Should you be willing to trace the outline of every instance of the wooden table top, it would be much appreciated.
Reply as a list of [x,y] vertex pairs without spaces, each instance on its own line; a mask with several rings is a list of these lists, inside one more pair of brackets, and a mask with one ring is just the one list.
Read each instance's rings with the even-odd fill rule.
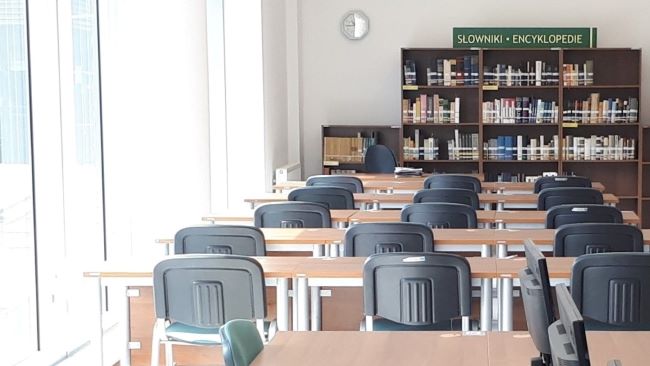
[[501,366],[525,366],[530,365],[530,359],[540,355],[536,348],[529,333],[525,331],[515,331],[513,332],[488,332],[488,343],[489,361],[490,365]]
[[[494,222],[498,223],[502,222],[508,224],[510,223],[515,224],[545,224],[547,211],[531,211],[509,210],[503,211],[495,211]],[[631,224],[639,224],[640,220],[637,214],[632,211],[622,211],[624,223]],[[351,221],[357,216],[353,215],[350,219]]]
[[[349,223],[361,223],[384,222],[401,222],[401,210],[356,210],[349,218]],[[478,223],[491,223],[495,222],[495,211],[476,210]]]
[[[355,203],[375,203],[373,202],[400,204],[405,204],[412,203],[414,193],[354,193],[354,197]],[[498,203],[521,204],[536,204],[538,199],[538,194],[533,193],[511,194],[481,193],[478,194],[480,203]],[[288,193],[265,193],[257,196],[245,198],[244,201],[248,203],[258,203],[281,202],[287,200]],[[605,204],[619,203],[619,199],[614,195],[610,193],[604,193],[603,198]]]
[[[254,210],[240,211],[224,211],[210,214],[202,217],[202,221],[218,222],[237,221],[254,221]],[[332,222],[348,222],[351,216],[355,214],[358,210],[340,210],[336,209],[330,211],[331,218]]]
[[[302,257],[303,259],[296,269],[296,276],[305,276],[311,278],[363,278],[363,265],[366,261],[366,257],[342,257],[332,258]],[[496,258],[471,257],[467,257],[471,270],[471,278],[493,278],[497,277],[496,266]]]
[[[423,189],[424,179],[410,178],[395,178],[384,180],[371,180],[363,181],[364,190],[404,190],[415,191]],[[495,191],[499,190],[510,191],[527,191],[532,192],[534,189],[534,183],[528,182],[481,182],[481,186],[483,190]],[[304,187],[306,183],[305,181],[289,181],[275,184],[272,188],[283,190]],[[602,192],[605,192],[605,186],[599,182],[593,182],[591,187]]]
[[648,348],[650,345],[650,331],[623,331],[617,332],[595,331],[587,331],[587,343],[591,365],[607,365],[607,361],[615,359],[620,360],[623,366],[632,365],[648,365]]
[[[570,278],[572,268],[575,258],[573,257],[547,257],[546,260],[550,278],[558,278],[565,279]],[[527,266],[526,259],[525,257],[515,257],[517,258],[499,259],[495,259],[496,263],[496,270],[499,277],[512,278],[517,278],[520,270]]]
[[481,332],[469,333],[474,335],[469,335],[458,332],[363,332],[341,331],[322,331],[320,332],[281,332],[266,346],[253,362],[251,366],[304,365],[317,366],[344,365],[367,366],[393,366],[398,365],[421,366],[429,365],[480,366],[488,366],[488,336]]

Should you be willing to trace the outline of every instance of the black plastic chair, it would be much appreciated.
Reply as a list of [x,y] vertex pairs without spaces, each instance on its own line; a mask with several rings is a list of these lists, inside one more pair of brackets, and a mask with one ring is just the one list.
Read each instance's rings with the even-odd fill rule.
[[563,225],[555,233],[554,256],[563,257],[576,257],[585,254],[617,252],[642,252],[644,243],[643,234],[640,229],[632,225],[605,223],[579,223]]
[[364,193],[363,183],[358,177],[341,175],[318,175],[309,177],[305,183],[307,187],[314,186],[318,186],[337,187],[346,189],[353,193]]
[[546,177],[541,177],[535,180],[534,189],[534,193],[538,193],[542,190],[547,188],[566,187],[576,187],[591,188],[592,184],[591,179],[587,177],[577,176],[548,176]]
[[309,187],[304,187],[291,190],[288,195],[288,200],[291,201],[314,202],[323,204],[330,209],[354,209],[354,197],[352,192],[347,189],[339,187],[317,186],[311,186]]
[[183,228],[176,233],[174,241],[174,254],[195,254],[199,253],[218,254],[231,254],[249,256],[263,256],[266,254],[265,249],[265,239],[261,230],[255,227],[235,225],[209,225]]
[[364,171],[368,173],[394,173],[395,168],[397,165],[397,160],[392,150],[384,145],[373,145],[368,147],[365,155],[364,166]]
[[436,188],[434,189],[424,189],[417,192],[414,196],[413,203],[455,203],[467,205],[475,209],[479,209],[480,204],[478,194],[472,190],[456,188]]
[[426,225],[432,228],[477,228],[477,216],[475,210],[471,207],[466,205],[454,203],[418,203],[405,206],[401,212],[401,221],[418,223]]
[[465,175],[441,174],[435,174],[437,175],[432,175],[425,179],[424,184],[424,189],[441,188],[458,188],[471,190],[477,193],[481,193],[481,183],[479,179],[473,176]]
[[345,256],[365,257],[378,253],[401,252],[433,252],[433,234],[431,228],[421,224],[399,222],[401,223],[362,223],[354,225],[347,229],[344,241]]
[[465,258],[453,254],[433,253],[387,253],[371,255],[366,261],[363,270],[365,331],[394,330],[457,330],[457,319],[462,317],[461,329],[469,331],[469,322],[471,298],[471,275],[469,263]]
[[596,189],[590,188],[559,187],[557,188],[546,188],[539,192],[538,199],[538,210],[548,210],[553,207],[560,205],[571,204],[603,204],[603,194]]
[[608,253],[584,255],[576,259],[572,269],[571,284],[571,294],[577,306],[587,321],[587,328],[593,330],[650,330],[650,253]]
[[546,220],[546,228],[550,229],[554,229],[566,224],[579,223],[623,223],[623,217],[621,211],[617,208],[612,206],[585,204],[587,205],[573,204],[561,205],[555,206],[547,211]]
[[279,202],[261,205],[256,208],[254,212],[254,226],[261,228],[327,228],[331,227],[331,217],[329,209],[324,205],[319,203],[303,202]]
[[157,366],[159,362],[159,352],[160,342],[166,345],[166,365],[172,365],[173,359],[171,343],[180,343],[192,345],[215,345],[221,342],[218,330],[228,321],[234,319],[254,319],[260,336],[264,335],[264,319],[267,313],[265,283],[263,269],[257,261],[249,257],[229,255],[192,254],[177,256],[161,261],[154,267],[153,274],[154,307],[157,320],[154,326],[152,344],[151,364]]

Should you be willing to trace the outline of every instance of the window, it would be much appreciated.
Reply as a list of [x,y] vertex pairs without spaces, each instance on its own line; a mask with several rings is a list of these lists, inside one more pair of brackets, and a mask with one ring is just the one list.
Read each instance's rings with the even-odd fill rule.
[[0,342],[3,346],[2,362],[12,365],[28,357],[38,349],[37,328],[37,305],[35,271],[35,256],[32,163],[31,159],[29,73],[27,35],[26,2],[22,0],[0,0],[0,180],[1,184],[0,195],[0,279],[0,294],[11,294],[11,296],[0,296]]

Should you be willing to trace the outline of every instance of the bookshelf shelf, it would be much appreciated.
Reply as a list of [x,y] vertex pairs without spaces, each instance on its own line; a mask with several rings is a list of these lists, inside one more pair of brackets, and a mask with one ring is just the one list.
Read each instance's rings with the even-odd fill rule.
[[439,85],[403,85],[402,88],[403,91],[416,91],[422,89],[477,89],[480,87],[477,85],[457,85],[453,86]]
[[590,164],[597,163],[631,163],[638,164],[639,161],[635,159],[634,160],[630,159],[628,160],[563,160],[563,163],[586,163]]
[[620,199],[618,200],[638,200],[638,196],[616,196]]
[[457,128],[461,126],[479,126],[479,123],[466,123],[460,122],[462,123],[403,123],[403,126],[407,126],[428,127],[455,127]]
[[410,159],[408,160],[404,160],[405,163],[479,163],[479,160],[448,160],[450,159],[444,160],[418,160]]
[[631,89],[640,88],[640,85],[636,84],[630,84],[628,85],[590,85],[568,86],[563,86],[564,89]]
[[483,123],[484,128],[485,127],[552,127],[557,129],[558,124],[556,123]]
[[553,89],[557,90],[559,87],[559,85],[549,85],[533,86],[527,85],[529,86],[505,85],[493,85],[485,84],[487,85],[482,85],[481,87],[483,91],[497,91],[501,89],[537,89]]
[[575,127],[573,126],[567,126],[563,124],[565,124],[574,123],[572,122],[564,122],[562,123],[562,127],[567,129],[576,128],[602,127],[638,127],[640,123],[578,123]]
[[554,163],[554,164],[559,162],[559,160],[501,160],[489,159],[485,159],[484,158],[483,163]]

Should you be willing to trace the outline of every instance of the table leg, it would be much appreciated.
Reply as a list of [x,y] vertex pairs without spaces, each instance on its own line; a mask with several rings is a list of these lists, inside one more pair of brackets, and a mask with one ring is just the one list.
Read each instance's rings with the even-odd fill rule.
[[480,319],[482,331],[490,331],[492,324],[492,279],[486,278],[481,280],[481,315]]
[[298,285],[297,278],[292,278],[292,330],[297,332],[298,328],[298,296],[297,291]]
[[297,297],[297,331],[305,331],[309,330],[309,303],[308,299],[309,295],[308,282],[307,277],[303,276],[299,276],[297,279],[297,287],[294,291],[294,293]]
[[497,201],[497,211],[504,211],[505,209],[505,203],[503,201],[499,201],[498,203]]
[[512,298],[513,280],[510,278],[503,278],[499,280],[502,282],[501,287],[502,295],[501,293],[502,310],[501,317],[502,315],[501,324],[501,331],[512,331],[513,327],[513,296]]
[[321,288],[318,286],[314,286],[310,288],[311,290],[311,331],[321,331],[321,299],[320,292]]
[[288,304],[289,300],[288,295],[288,278],[278,278],[276,284],[276,292],[277,314],[276,314],[278,330],[283,331],[287,331],[289,322],[288,320],[289,316],[289,308]]
[[93,346],[97,364],[103,366],[104,364],[103,334],[103,304],[102,300],[103,296],[103,288],[101,279],[100,275],[93,279],[96,281],[96,285],[97,295],[96,299],[98,300],[94,307],[98,311],[95,315],[95,319],[97,319],[96,329],[93,333],[93,337],[91,343]]
[[312,256],[315,257],[323,257],[324,249],[324,245],[319,244],[315,244],[313,245]]
[[131,365],[129,342],[130,342],[130,298],[127,292],[129,288],[125,286],[119,290],[124,295],[123,302],[122,320],[121,322],[122,330],[124,338],[123,344],[122,355],[120,361],[120,365],[129,366]]

